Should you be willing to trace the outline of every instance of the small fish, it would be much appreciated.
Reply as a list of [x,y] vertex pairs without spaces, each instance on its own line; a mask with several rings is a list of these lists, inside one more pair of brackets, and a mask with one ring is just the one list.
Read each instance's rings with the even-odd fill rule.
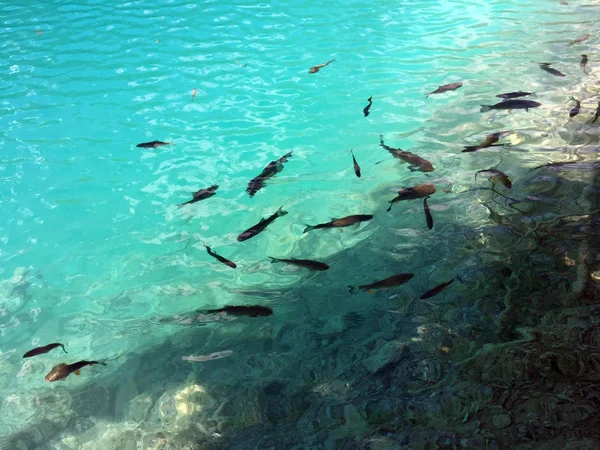
[[41,30],[36,30],[36,34],[43,34],[43,31]]
[[353,159],[354,171],[357,177],[361,178],[361,169],[356,160],[353,153],[353,150],[351,150],[352,158]]
[[391,209],[393,204],[400,201],[407,200],[411,200],[426,197],[436,192],[436,187],[432,184],[427,183],[408,188],[403,188],[398,192],[398,196],[389,202],[391,204],[387,210],[389,212]]
[[580,43],[585,41],[590,38],[590,34],[586,34],[570,42],[569,46],[571,46],[577,43]]
[[513,186],[507,175],[500,171],[492,168],[493,169],[482,170],[478,171],[475,175],[475,180],[479,174],[480,175],[489,177],[490,181],[494,183],[499,181],[507,188],[509,189]]
[[528,100],[508,100],[500,102],[494,105],[481,105],[480,112],[486,112],[492,110],[503,110],[524,109],[527,111],[531,108],[539,107],[542,104],[537,102]]
[[515,91],[517,92],[513,92],[496,95],[496,97],[500,98],[509,99],[519,98],[520,97],[532,95],[534,93],[519,91]]
[[473,146],[465,146],[462,152],[473,152],[481,149],[490,147],[495,146],[502,146],[505,144],[496,144],[500,138],[511,132],[509,131],[500,131],[502,132],[497,132],[490,134],[486,137],[485,141],[480,144]]
[[402,161],[401,164],[405,162],[409,164],[408,168],[413,172],[415,171],[428,172],[433,172],[434,168],[431,162],[422,158],[417,155],[407,151],[390,147],[384,144],[383,137],[384,136],[380,135],[380,145],[394,156]]
[[431,93],[426,94],[426,98],[431,95],[435,94],[439,94],[447,92],[456,90],[463,86],[463,82],[456,82],[458,83],[445,84],[447,85],[439,86],[435,91],[429,92]]
[[363,109],[364,116],[366,117],[369,115],[369,111],[372,105],[372,97],[373,96],[369,97],[367,101],[370,103]]
[[57,365],[53,367],[49,373],[45,376],[45,380],[49,382],[63,380],[72,373],[79,375],[80,373],[80,369],[88,365],[95,365],[99,364],[104,366],[108,365],[104,362],[98,361],[87,361],[83,360],[72,364],[68,364],[62,363]]
[[253,226],[242,233],[238,236],[237,241],[240,242],[244,241],[253,237],[264,231],[267,227],[279,217],[285,216],[289,213],[283,210],[283,205],[272,215],[265,219],[261,219],[259,223]]
[[193,193],[192,194],[194,198],[177,206],[181,207],[187,204],[192,204],[199,201],[209,198],[215,195],[216,191],[219,187],[218,185],[212,185],[211,187],[205,188]]
[[57,343],[53,343],[45,346],[35,348],[29,351],[23,355],[23,358],[26,358],[46,353],[57,347],[62,347],[63,351],[67,353],[63,344]]
[[599,116],[600,118],[600,100],[598,103],[598,106],[595,112],[594,117],[594,118],[591,123],[594,124],[597,120]]
[[283,170],[283,163],[287,162],[287,158],[291,157],[293,152],[291,151],[279,159],[274,161],[270,162],[257,177],[253,178],[249,183],[247,187],[246,192],[252,197],[261,189],[265,186],[265,181]]
[[232,316],[247,316],[251,317],[268,316],[273,314],[273,310],[270,308],[262,306],[255,305],[253,306],[227,306],[223,308],[205,311],[206,314],[217,313],[225,313]]
[[235,263],[223,257],[212,251],[210,247],[203,244],[206,249],[208,254],[216,259],[220,262],[234,269],[237,267]]
[[540,68],[545,71],[555,76],[560,77],[565,77],[566,75],[559,71],[553,68],[552,68],[550,63],[538,63]]
[[137,145],[136,146],[136,147],[141,148],[156,148],[160,146],[171,145],[171,143],[169,142],[155,141],[150,141],[152,142],[141,143]]
[[322,68],[326,66],[335,61],[335,59],[334,59],[332,60],[331,60],[326,63],[314,66],[309,69],[309,73],[316,73]]
[[239,66],[240,64],[240,67],[244,67],[248,65],[246,64],[241,64],[236,58],[236,62]]
[[433,219],[428,206],[427,201],[428,196],[424,198],[424,211],[426,219],[426,221],[428,229],[432,229],[434,224]]
[[581,103],[580,101],[572,97],[570,99],[576,102],[576,106],[571,109],[569,115],[570,117],[574,117],[578,115],[580,111]]
[[373,217],[373,215],[368,214],[366,215],[351,215],[343,218],[337,219],[333,219],[329,222],[320,224],[313,226],[308,225],[304,232],[305,233],[312,230],[318,229],[322,229],[340,227],[345,227],[353,225],[362,222],[371,220]]
[[197,90],[198,89],[194,88],[191,95],[191,101],[193,101],[195,96],[196,96]]
[[562,5],[568,5],[568,2],[565,0],[560,0],[559,4],[560,3]]
[[224,358],[229,356],[233,354],[233,351],[229,350],[224,351],[216,352],[205,355],[196,355],[182,356],[182,360],[186,361],[201,362],[209,361]]
[[403,284],[407,282],[414,277],[414,274],[408,273],[401,273],[373,283],[365,285],[355,286],[349,286],[351,294],[355,294],[362,290],[363,291],[370,291],[375,289],[384,288],[388,288],[398,286]]
[[308,269],[312,271],[324,271],[329,269],[329,266],[326,264],[321,262],[310,260],[294,259],[296,258],[286,259],[282,259],[270,257],[272,263],[282,262],[287,264],[296,265],[296,266]]
[[583,54],[581,55],[582,59],[580,63],[580,68],[581,68],[583,72],[587,74],[586,70],[587,62],[588,64],[588,59],[587,55]]
[[421,301],[432,297],[440,293],[447,287],[453,283],[454,279],[453,277],[453,279],[434,288],[428,291],[420,297]]

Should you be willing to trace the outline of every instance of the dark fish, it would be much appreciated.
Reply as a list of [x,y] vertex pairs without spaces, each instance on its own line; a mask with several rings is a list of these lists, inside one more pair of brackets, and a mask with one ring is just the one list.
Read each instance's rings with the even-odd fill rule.
[[223,257],[212,251],[210,247],[203,244],[207,250],[208,254],[216,259],[220,262],[234,269],[237,267],[235,263]]
[[576,106],[571,109],[569,115],[570,117],[574,117],[579,114],[581,105],[580,101],[572,97],[571,99],[576,102]]
[[508,100],[492,105],[481,105],[480,112],[486,112],[494,109],[499,110],[503,110],[524,109],[527,111],[531,108],[539,107],[542,104],[537,102],[528,100]]
[[344,227],[353,225],[364,221],[368,221],[372,219],[373,215],[368,214],[366,215],[351,215],[343,218],[337,219],[333,219],[329,222],[320,224],[313,226],[308,225],[304,232],[305,233],[312,230],[318,229],[322,229],[338,227]]
[[509,131],[500,131],[502,132],[497,132],[490,134],[486,137],[485,141],[478,145],[472,146],[465,146],[462,152],[472,152],[476,151],[480,149],[487,148],[493,146],[502,146],[505,144],[496,144],[502,136],[503,136],[511,132]]
[[591,123],[594,124],[597,120],[599,116],[600,118],[600,100],[598,103],[598,106],[595,112],[594,117],[594,118]]
[[509,99],[519,98],[520,97],[532,95],[534,93],[519,91],[515,91],[517,92],[513,92],[496,95],[496,97],[500,98]]
[[436,287],[428,291],[419,298],[422,300],[427,299],[432,297],[438,294],[444,290],[447,287],[453,283],[454,279],[451,280]]
[[361,176],[361,169],[357,162],[355,158],[352,149],[351,152],[353,161],[354,169],[356,176],[360,178]]
[[265,219],[264,218],[257,224],[248,229],[239,235],[237,239],[238,242],[241,242],[251,238],[257,235],[263,231],[273,222],[279,217],[285,216],[289,213],[283,210],[283,205],[272,215]]
[[463,82],[456,82],[458,83],[445,84],[447,85],[440,86],[434,91],[433,91],[428,94],[426,94],[426,98],[431,95],[443,93],[456,90],[463,86]]
[[282,259],[270,257],[272,263],[281,262],[289,264],[294,265],[314,271],[323,271],[329,269],[329,266],[326,264],[321,262],[310,260],[294,259],[296,258],[288,259]]
[[53,343],[45,346],[35,348],[29,351],[23,355],[23,358],[26,358],[35,356],[46,353],[57,347],[62,347],[63,351],[67,353],[63,344],[57,343]]
[[155,141],[150,141],[152,142],[141,143],[137,145],[136,146],[136,147],[143,148],[156,148],[160,146],[171,145],[171,143],[169,142]]
[[99,364],[105,366],[106,366],[106,362],[94,361],[80,361],[72,364],[68,364],[62,363],[57,365],[53,367],[49,373],[45,377],[46,381],[51,382],[65,379],[69,375],[72,373],[79,375],[80,373],[80,369],[88,365],[95,365]]
[[570,42],[569,46],[571,46],[575,44],[576,43],[580,43],[585,41],[590,38],[590,34],[586,34]]
[[365,285],[355,286],[349,286],[351,294],[355,294],[362,290],[363,291],[370,291],[375,289],[384,288],[388,288],[398,286],[403,284],[407,282],[414,277],[414,274],[408,273],[401,273],[373,283]]
[[428,161],[422,158],[417,155],[407,151],[390,147],[384,144],[383,138],[380,134],[380,145],[389,152],[396,158],[400,159],[403,163],[405,162],[409,164],[408,168],[412,171],[432,172],[434,169],[433,165]]
[[398,191],[398,196],[389,202],[391,204],[387,210],[389,212],[391,209],[393,204],[400,201],[407,200],[411,200],[426,197],[436,192],[436,187],[432,184],[427,183],[408,188],[404,188]]
[[370,103],[363,109],[364,116],[366,117],[369,115],[369,111],[372,105],[372,97],[373,96],[369,97],[367,101]]
[[326,63],[314,66],[309,69],[309,73],[316,73],[322,68],[326,66],[335,61],[335,59],[334,59],[332,60],[331,60]]
[[432,229],[434,224],[433,221],[432,214],[431,216],[430,210],[427,203],[427,198],[429,197],[425,197],[424,200],[424,211],[426,219],[427,226],[430,230]]
[[272,177],[284,169],[283,163],[287,162],[287,158],[291,157],[293,152],[289,152],[278,160],[272,161],[264,168],[260,175],[259,175],[250,181],[246,190],[247,193],[252,197],[262,188],[263,188],[267,179]]
[[227,306],[222,308],[204,311],[208,314],[213,313],[219,313],[223,312],[229,315],[234,316],[247,316],[251,317],[268,316],[273,314],[273,310],[270,308],[262,306],[255,305],[253,306]]
[[475,180],[478,175],[487,176],[491,182],[495,183],[495,182],[499,181],[507,188],[509,189],[513,186],[507,175],[500,171],[492,168],[492,169],[483,170],[479,171],[475,174]]
[[193,193],[192,194],[194,198],[188,201],[178,205],[180,207],[185,205],[194,203],[211,197],[215,195],[216,191],[219,187],[218,185],[212,185],[211,187],[205,188]]
[[587,55],[583,54],[582,57],[582,59],[580,63],[580,66],[583,72],[587,74],[586,70],[587,62],[588,64],[588,59]]
[[545,71],[555,76],[560,77],[565,77],[566,75],[559,71],[553,68],[552,68],[550,63],[538,63],[540,68]]

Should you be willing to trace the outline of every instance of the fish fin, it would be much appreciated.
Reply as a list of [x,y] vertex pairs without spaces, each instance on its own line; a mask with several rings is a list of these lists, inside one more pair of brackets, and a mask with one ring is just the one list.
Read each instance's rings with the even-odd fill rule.
[[386,211],[388,212],[392,210],[391,209],[393,204],[394,203],[390,202],[390,205]]
[[268,257],[271,261],[269,262],[273,263],[280,262],[280,260],[276,258],[268,256]]
[[481,105],[480,112],[486,112],[491,110],[492,109],[491,106],[487,105]]
[[287,215],[288,213],[287,211],[283,210],[283,206],[281,206],[276,212],[277,216],[280,217]]
[[357,286],[348,286],[349,288],[349,293],[352,294],[358,294],[360,290],[361,289]]
[[79,369],[75,371],[74,374],[78,376],[82,373],[81,372]]
[[317,227],[313,226],[307,225],[304,231],[303,232],[303,233],[307,233],[307,232],[315,229]]
[[263,222],[267,219],[264,218],[260,218],[262,219],[258,222],[261,223]]
[[65,353],[68,353],[65,348],[64,345],[61,345],[62,348]]

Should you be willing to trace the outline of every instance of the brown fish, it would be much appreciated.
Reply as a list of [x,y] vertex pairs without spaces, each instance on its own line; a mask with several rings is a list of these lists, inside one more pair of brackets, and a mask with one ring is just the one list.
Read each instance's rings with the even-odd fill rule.
[[463,82],[456,82],[458,83],[445,84],[447,85],[440,86],[434,91],[433,91],[428,94],[426,94],[426,98],[431,95],[443,93],[456,90],[463,86]]
[[171,143],[169,142],[155,141],[150,141],[152,142],[141,143],[137,145],[136,146],[136,147],[143,148],[156,148],[160,146],[171,145]]
[[287,162],[292,156],[293,151],[291,151],[277,160],[269,162],[269,163],[258,176],[252,179],[249,183],[246,190],[250,197],[253,197],[258,191],[264,187],[267,180],[283,170],[283,163]]
[[499,144],[495,145],[501,137],[511,132],[509,131],[502,131],[500,132],[496,132],[488,135],[484,141],[480,144],[473,146],[465,146],[462,152],[473,152],[481,149],[490,147],[495,146],[502,146],[505,144]]
[[356,160],[353,153],[353,150],[351,150],[352,157],[353,161],[354,169],[356,176],[360,178],[361,176],[361,169]]
[[447,287],[453,283],[454,279],[453,277],[453,279],[434,288],[428,291],[419,298],[422,300],[427,299],[432,297],[440,293]]
[[68,364],[62,363],[57,365],[53,367],[49,373],[45,377],[46,381],[51,382],[60,380],[64,380],[66,377],[72,373],[79,375],[80,373],[80,369],[88,365],[94,365],[99,364],[104,366],[108,365],[104,362],[96,361],[80,361],[72,364]]
[[363,113],[366,118],[369,114],[369,111],[372,105],[372,97],[373,96],[369,97],[367,101],[370,103],[363,109]]
[[309,69],[309,73],[316,73],[322,68],[326,66],[335,61],[335,59],[334,59],[332,60],[331,60],[326,63],[314,66]]
[[329,269],[329,266],[326,264],[321,262],[310,260],[297,259],[293,258],[289,259],[282,259],[270,257],[272,263],[280,262],[293,265],[311,270],[312,271],[324,271]]
[[375,289],[395,287],[403,284],[407,282],[414,277],[414,274],[408,273],[401,273],[373,283],[365,285],[355,286],[349,286],[351,294],[355,294],[362,290],[363,291],[370,291]]
[[578,115],[580,111],[581,106],[581,102],[573,97],[570,99],[576,102],[576,106],[573,107],[570,111],[569,115],[570,117],[574,117]]
[[320,224],[313,226],[308,225],[304,232],[305,233],[312,230],[339,227],[345,227],[353,225],[364,221],[368,221],[372,219],[373,215],[368,214],[364,215],[352,215],[339,219],[333,219],[329,222]]
[[427,204],[427,200],[428,196],[424,198],[424,211],[426,219],[427,226],[430,230],[432,229],[434,224],[433,221],[432,214],[431,216],[430,210]]
[[222,308],[204,311],[208,314],[213,313],[219,313],[223,312],[228,315],[235,316],[247,316],[251,317],[268,316],[273,314],[273,310],[267,307],[256,305],[252,306],[227,306]]
[[491,182],[495,183],[495,182],[499,181],[507,188],[509,189],[513,186],[507,175],[500,171],[492,168],[492,169],[483,170],[479,171],[475,174],[475,180],[478,175],[487,176]]
[[570,42],[569,46],[571,46],[577,43],[580,43],[585,41],[590,38],[590,34],[586,34]]
[[277,218],[282,217],[288,214],[288,212],[283,210],[283,205],[273,214],[267,218],[262,218],[259,222],[242,233],[238,236],[237,241],[240,242],[247,240],[257,235],[265,230],[270,224],[274,222]]
[[46,353],[57,347],[62,347],[63,351],[67,353],[63,344],[57,343],[52,343],[45,346],[35,348],[29,351],[23,355],[23,358],[26,358]]
[[397,202],[405,200],[409,200],[426,197],[436,192],[436,189],[434,185],[429,183],[425,183],[417,186],[407,188],[403,188],[398,192],[398,196],[389,202],[391,204],[387,210],[389,212],[391,209],[393,204]]
[[178,205],[178,208],[188,204],[192,204],[203,200],[211,197],[215,195],[217,190],[220,187],[217,185],[213,185],[209,187],[201,189],[193,193],[193,199]]
[[383,148],[389,152],[396,158],[400,159],[402,162],[401,164],[405,162],[409,164],[408,168],[412,171],[430,172],[434,171],[433,165],[428,161],[422,158],[417,155],[407,151],[390,147],[384,144],[383,138],[380,134],[380,144]]
[[540,68],[541,69],[555,76],[560,77],[565,77],[567,76],[563,73],[553,68],[552,68],[550,63],[538,63]]
[[234,269],[237,267],[235,263],[223,257],[212,251],[210,247],[203,244],[206,249],[208,253],[208,254],[216,259],[220,262]]
[[583,72],[587,74],[586,70],[587,62],[588,64],[588,59],[587,55],[583,54],[581,55],[582,59],[580,62],[580,68],[581,68]]

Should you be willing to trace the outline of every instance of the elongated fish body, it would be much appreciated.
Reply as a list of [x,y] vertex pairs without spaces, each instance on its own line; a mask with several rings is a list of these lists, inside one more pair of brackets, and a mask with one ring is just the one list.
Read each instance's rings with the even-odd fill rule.
[[580,68],[581,68],[583,72],[587,74],[586,70],[587,62],[588,64],[588,59],[587,55],[583,54],[582,57],[582,59],[580,63]]
[[492,110],[503,110],[524,109],[527,111],[531,108],[533,108],[541,106],[541,103],[529,100],[508,100],[492,105],[482,105],[480,111],[485,112]]
[[373,217],[373,215],[351,215],[346,217],[338,219],[333,219],[329,222],[320,224],[313,226],[308,225],[304,232],[305,233],[312,230],[329,228],[344,227],[350,226],[358,223],[371,220]]
[[407,282],[414,277],[414,274],[408,273],[401,273],[373,283],[365,285],[355,286],[350,286],[350,294],[355,294],[361,291],[369,291],[377,289],[395,287],[403,284]]
[[424,211],[426,219],[427,226],[430,230],[432,229],[434,224],[432,216],[430,212],[430,210],[427,203],[427,198],[429,197],[426,197],[422,200],[424,200]]
[[239,235],[237,239],[238,242],[241,242],[251,238],[257,235],[263,231],[273,222],[279,217],[285,216],[289,213],[283,210],[281,206],[274,214],[265,219],[264,218],[257,224],[248,229]]
[[60,380],[64,380],[67,376],[75,372],[77,376],[80,369],[86,366],[91,365],[95,365],[99,364],[105,366],[106,366],[106,363],[99,361],[87,361],[83,360],[72,364],[68,364],[62,363],[57,365],[53,367],[49,373],[45,377],[46,381],[51,382]]
[[543,70],[555,76],[560,77],[565,77],[566,75],[559,71],[549,66],[552,66],[548,63],[539,63],[539,67]]
[[506,99],[512,99],[531,95],[533,94],[529,92],[518,91],[496,95],[496,97]]
[[574,117],[578,115],[580,111],[581,104],[578,100],[573,98],[572,100],[576,102],[576,106],[571,109],[569,115],[570,117]]
[[426,94],[426,98],[431,95],[444,93],[447,92],[456,90],[463,86],[463,82],[458,82],[456,83],[452,83],[441,86],[439,86],[436,90]]
[[507,188],[509,189],[513,186],[507,175],[500,171],[495,169],[488,169],[486,170],[481,170],[476,173],[475,178],[479,175],[485,176],[489,178],[493,182],[499,181]]
[[218,185],[212,185],[212,186],[200,190],[196,192],[192,193],[193,199],[178,205],[180,207],[188,204],[192,204],[206,199],[211,197],[215,195],[216,191],[219,187]]
[[160,146],[171,145],[171,143],[169,142],[155,141],[150,141],[152,142],[141,143],[137,145],[136,146],[136,147],[141,148],[156,148]]
[[473,152],[481,149],[490,147],[495,146],[502,146],[505,144],[500,144],[496,145],[496,141],[497,143],[501,137],[509,133],[509,131],[500,131],[502,132],[497,132],[490,134],[486,137],[485,141],[480,144],[473,146],[465,146],[462,152]]
[[570,42],[569,46],[571,46],[577,43],[580,43],[585,41],[590,38],[590,34],[585,34],[585,35]]
[[252,306],[227,306],[222,308],[204,311],[208,314],[215,313],[225,313],[232,316],[244,316],[253,317],[268,316],[273,314],[273,310],[267,307],[256,305]]
[[326,63],[314,66],[309,69],[309,73],[316,73],[322,68],[326,66],[335,61],[335,59],[334,59],[332,60],[331,60]]
[[367,101],[370,103],[363,109],[363,113],[366,118],[369,114],[369,111],[372,105],[372,97],[373,96],[369,97]]
[[57,343],[52,343],[45,346],[35,348],[29,351],[23,355],[23,358],[27,358],[47,353],[53,349],[58,347],[62,347],[63,351],[67,353],[63,344]]
[[407,151],[390,147],[384,144],[383,137],[384,136],[380,136],[380,146],[381,146],[395,157],[409,164],[408,168],[412,171],[430,172],[434,171],[434,167],[429,161],[422,158],[417,155]]
[[594,124],[598,119],[599,116],[600,118],[600,100],[598,103],[598,106],[595,112],[594,117],[591,123]]
[[355,158],[352,149],[351,152],[353,161],[354,171],[357,177],[361,178],[361,169],[357,162]]
[[234,269],[237,267],[235,263],[219,255],[211,250],[211,248],[205,245],[208,254],[216,259],[220,262]]
[[293,152],[289,152],[278,160],[272,161],[264,168],[260,175],[259,175],[250,181],[247,187],[246,192],[252,197],[261,189],[265,186],[266,180],[272,177],[283,170],[284,166],[283,165],[292,155]]
[[454,279],[453,277],[453,279],[445,283],[443,283],[436,287],[428,291],[420,297],[421,301],[432,297],[440,293],[453,283]]
[[387,211],[391,210],[393,204],[400,201],[417,199],[429,196],[436,192],[435,185],[428,183],[402,189],[398,192],[398,196],[390,201],[390,205]]
[[289,264],[308,269],[312,271],[324,271],[329,269],[329,266],[326,264],[321,262],[310,260],[297,259],[293,258],[289,259],[282,259],[270,257],[272,263],[282,262],[283,263]]

